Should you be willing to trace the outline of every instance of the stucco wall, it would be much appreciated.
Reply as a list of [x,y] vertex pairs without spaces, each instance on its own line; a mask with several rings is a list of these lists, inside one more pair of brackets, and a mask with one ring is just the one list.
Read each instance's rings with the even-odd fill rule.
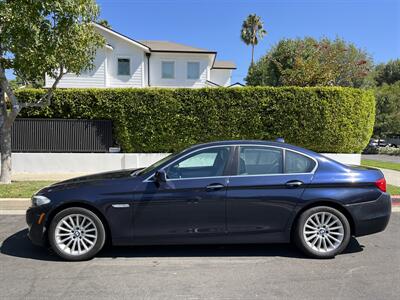
[[[12,157],[13,173],[40,174],[75,173],[92,173],[131,168],[136,168],[145,167],[159,160],[168,155],[167,153],[117,153],[113,154],[109,153],[14,153]],[[326,156],[347,164],[360,164],[361,154],[325,154]]]

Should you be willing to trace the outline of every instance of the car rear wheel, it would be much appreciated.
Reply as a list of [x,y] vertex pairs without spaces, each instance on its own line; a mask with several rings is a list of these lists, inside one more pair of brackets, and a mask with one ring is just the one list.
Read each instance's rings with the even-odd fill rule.
[[76,261],[89,259],[96,255],[103,247],[105,240],[105,230],[103,224],[96,214],[89,210],[78,207],[72,207],[61,211],[52,220],[49,230],[49,241],[52,248],[59,256],[67,260],[71,260]]
[[295,240],[297,245],[303,252],[309,256],[317,258],[331,258],[340,253],[346,248],[350,240],[351,232],[349,223],[346,217],[339,211],[331,207],[323,206],[317,206],[309,209],[302,213],[298,220],[295,232]]

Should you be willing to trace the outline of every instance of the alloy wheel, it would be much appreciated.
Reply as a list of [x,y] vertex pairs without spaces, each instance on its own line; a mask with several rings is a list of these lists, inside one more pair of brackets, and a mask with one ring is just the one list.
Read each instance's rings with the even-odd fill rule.
[[80,214],[70,214],[61,219],[57,224],[54,232],[55,236],[56,245],[58,249],[66,254],[75,256],[82,255],[88,252],[93,248],[96,243],[98,236],[98,232],[95,223],[88,217],[84,215]]
[[313,214],[308,218],[304,224],[303,231],[304,240],[309,248],[320,253],[327,253],[335,250],[342,244],[344,237],[344,227],[342,223],[339,218],[335,215],[329,212],[318,212]]

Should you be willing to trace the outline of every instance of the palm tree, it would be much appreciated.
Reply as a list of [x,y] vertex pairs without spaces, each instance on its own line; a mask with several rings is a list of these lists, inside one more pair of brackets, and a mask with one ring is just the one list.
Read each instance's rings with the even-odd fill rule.
[[241,32],[241,38],[243,42],[247,45],[252,45],[252,49],[251,66],[254,64],[254,48],[263,37],[263,36],[267,34],[266,30],[264,30],[263,26],[263,22],[262,22],[260,17],[255,14],[250,14],[245,21],[243,21]]

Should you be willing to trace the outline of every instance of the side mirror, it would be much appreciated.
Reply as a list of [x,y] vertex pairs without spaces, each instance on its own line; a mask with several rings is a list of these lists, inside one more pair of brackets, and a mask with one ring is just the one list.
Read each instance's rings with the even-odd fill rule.
[[160,170],[156,172],[154,176],[155,181],[159,183],[164,182],[166,182],[167,178],[166,172],[164,170]]

